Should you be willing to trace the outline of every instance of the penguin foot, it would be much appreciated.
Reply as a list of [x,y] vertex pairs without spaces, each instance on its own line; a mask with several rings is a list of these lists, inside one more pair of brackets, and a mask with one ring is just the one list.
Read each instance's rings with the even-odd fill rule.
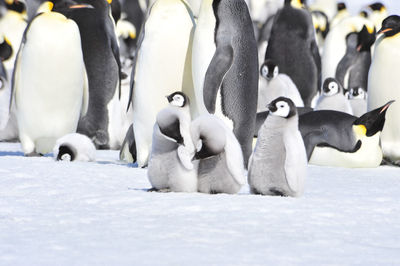
[[109,139],[108,134],[106,131],[102,130],[97,130],[95,134],[92,139],[96,147],[100,149],[107,149],[107,147],[109,147],[108,143]]
[[389,159],[385,158],[382,161],[381,165],[384,166],[393,166],[400,167],[400,160],[394,162]]
[[171,189],[167,188],[158,189],[154,188],[150,188],[152,189],[147,190],[147,192],[155,192],[166,193],[171,192]]

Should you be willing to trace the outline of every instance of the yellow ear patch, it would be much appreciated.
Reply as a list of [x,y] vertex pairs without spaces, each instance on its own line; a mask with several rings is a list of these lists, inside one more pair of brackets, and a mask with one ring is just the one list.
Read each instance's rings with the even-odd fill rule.
[[12,46],[11,43],[5,35],[3,38],[4,40],[8,45]]
[[136,37],[136,32],[131,31],[129,32],[129,36],[131,39],[135,39]]
[[371,28],[370,26],[366,25],[368,31],[371,35],[374,31],[374,27]]
[[353,127],[356,134],[356,135],[361,137],[366,136],[367,130],[365,126],[363,125],[354,125]]
[[292,0],[291,3],[292,6],[296,8],[302,8],[303,6],[303,5],[300,0]]
[[13,4],[14,1],[12,0],[5,0],[6,4],[10,5]]
[[107,1],[110,5],[112,2],[112,0],[107,0]]

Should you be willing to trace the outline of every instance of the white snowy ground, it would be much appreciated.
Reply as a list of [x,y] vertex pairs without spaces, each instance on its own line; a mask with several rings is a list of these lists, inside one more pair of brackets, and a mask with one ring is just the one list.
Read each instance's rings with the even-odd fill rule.
[[246,186],[239,195],[217,195],[145,192],[150,186],[146,177],[146,171],[117,161],[118,153],[114,151],[100,151],[96,163],[76,163],[55,162],[51,157],[35,158],[23,157],[18,144],[0,143],[0,265],[330,265],[400,265],[400,168],[382,167],[377,169],[355,170],[335,168],[310,167],[305,195],[300,199],[249,195]]

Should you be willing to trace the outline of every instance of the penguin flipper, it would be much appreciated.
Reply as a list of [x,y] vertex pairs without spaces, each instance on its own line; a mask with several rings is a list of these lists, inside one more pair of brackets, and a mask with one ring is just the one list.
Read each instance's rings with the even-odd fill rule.
[[121,87],[122,73],[122,69],[120,59],[120,55],[119,48],[118,44],[116,40],[117,37],[113,38],[111,38],[111,48],[112,52],[117,64],[118,68],[118,76],[119,74],[118,83],[118,91],[119,99],[121,99]]
[[321,58],[319,53],[319,49],[317,44],[315,40],[314,39],[311,43],[310,50],[317,68],[318,74],[318,80],[317,87],[319,91],[321,89],[322,81],[322,77],[321,62]]
[[9,110],[11,113],[11,109],[13,100],[14,99],[15,104],[17,104],[16,97],[16,91],[18,88],[18,81],[20,73],[20,65],[21,51],[23,50],[25,43],[23,42],[22,41],[18,52],[16,56],[16,59],[14,65],[14,70],[12,75],[11,84],[11,90],[10,99]]
[[316,146],[320,143],[322,142],[323,136],[324,133],[321,131],[313,131],[304,136],[302,136],[303,138],[304,143],[306,151],[307,157],[307,161],[309,161],[311,157],[315,147]]
[[171,123],[170,123],[166,126],[160,126],[159,124],[160,131],[162,134],[170,138],[174,139],[177,143],[182,144],[184,143],[184,140],[181,134],[180,127],[180,122],[178,117],[176,117],[176,119]]
[[233,49],[231,45],[217,47],[216,51],[211,61],[206,73],[205,78],[203,90],[203,95],[204,103],[207,109],[211,113],[215,113],[215,109],[216,99],[217,93],[222,83],[224,77],[232,65],[233,59]]
[[87,73],[86,68],[85,66],[84,75],[84,80],[83,93],[82,102],[81,113],[81,117],[85,116],[87,114],[89,101],[89,89]]

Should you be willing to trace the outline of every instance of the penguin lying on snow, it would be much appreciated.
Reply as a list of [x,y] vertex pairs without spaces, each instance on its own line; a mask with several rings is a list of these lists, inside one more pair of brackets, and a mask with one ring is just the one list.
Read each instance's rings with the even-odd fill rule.
[[[190,154],[195,152],[190,135],[190,124],[191,120],[189,106],[189,101],[187,96],[180,92],[176,92],[168,96],[169,106],[161,110],[157,115],[154,127],[152,145],[148,166],[148,178],[154,190],[159,191],[190,192],[197,192],[197,170],[191,162],[191,158]],[[181,147],[185,145],[186,150]]]
[[199,160],[198,165],[198,191],[205,193],[223,193],[236,194],[245,183],[245,172],[241,147],[231,129],[229,129],[223,121],[214,115],[209,114],[200,116],[191,123],[191,133],[193,142],[197,149],[197,151],[194,156],[194,160]]
[[58,160],[65,161],[95,161],[96,155],[96,149],[92,141],[86,136],[81,134],[76,133],[72,133],[64,136],[57,140],[54,148],[53,149],[53,156],[55,160],[60,161]]
[[333,78],[327,78],[324,82],[322,90],[322,94],[319,98],[316,105],[315,110],[334,110],[344,112],[350,114],[352,114],[351,106],[346,96],[344,95],[343,88],[337,80]]
[[288,196],[299,196],[303,194],[307,165],[306,151],[298,127],[298,117],[295,105],[289,98],[279,97],[268,105],[270,114],[260,129],[255,149],[250,159],[249,166],[248,181],[253,194]]
[[262,65],[260,69],[260,74],[264,82],[261,81],[258,94],[258,103],[257,112],[261,112],[266,110],[266,106],[272,101],[277,98],[281,96],[289,98],[294,102],[295,106],[299,107],[303,107],[304,105],[303,101],[299,92],[296,86],[288,75],[279,72],[279,67],[271,60],[266,60]]
[[385,123],[385,118],[386,112],[393,101],[391,101],[383,106],[367,113],[359,118],[342,112],[326,110],[310,112],[299,117],[299,126],[304,142],[310,164],[353,168],[360,167],[378,167],[382,161],[382,151],[380,145],[380,135]]

